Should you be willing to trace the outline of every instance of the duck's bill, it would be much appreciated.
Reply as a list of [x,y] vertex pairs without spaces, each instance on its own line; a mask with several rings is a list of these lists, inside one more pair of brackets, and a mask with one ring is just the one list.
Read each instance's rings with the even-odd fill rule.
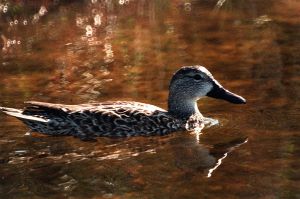
[[246,102],[246,100],[242,97],[225,89],[219,85],[216,84],[212,90],[207,94],[207,96],[219,99],[222,99],[235,104],[245,104]]

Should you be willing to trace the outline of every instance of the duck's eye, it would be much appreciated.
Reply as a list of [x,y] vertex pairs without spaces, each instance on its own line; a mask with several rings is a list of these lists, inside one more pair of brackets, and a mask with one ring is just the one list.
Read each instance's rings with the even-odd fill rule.
[[194,76],[192,77],[196,80],[198,80],[202,79],[201,75],[197,74]]

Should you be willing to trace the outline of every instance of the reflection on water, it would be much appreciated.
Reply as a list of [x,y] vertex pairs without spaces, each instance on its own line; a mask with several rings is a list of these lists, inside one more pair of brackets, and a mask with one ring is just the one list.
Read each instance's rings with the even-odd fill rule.
[[[89,144],[72,139],[64,140],[60,138],[46,137],[27,137],[22,144],[18,144],[17,150],[4,154],[8,156],[2,159],[3,177],[2,184],[2,190],[5,192],[17,192],[22,187],[18,184],[11,181],[23,182],[22,190],[26,189],[28,193],[34,193],[38,194],[40,190],[47,189],[47,192],[69,193],[71,194],[82,186],[83,181],[90,179],[89,184],[102,191],[108,190],[108,193],[116,193],[110,189],[115,189],[122,192],[122,186],[131,191],[137,191],[136,186],[155,182],[155,179],[148,178],[149,173],[154,166],[158,158],[170,163],[159,166],[162,171],[158,171],[158,173],[168,170],[168,175],[171,173],[176,176],[179,174],[190,175],[195,172],[204,177],[210,177],[227,154],[240,145],[245,143],[246,139],[237,139],[229,142],[212,145],[204,145],[198,142],[190,135],[179,134],[173,135],[162,138],[158,137],[148,138],[150,139],[139,138],[112,140],[100,140],[96,143],[89,143]],[[11,172],[17,168],[21,175],[13,175]],[[27,147],[33,144],[33,148]],[[41,194],[46,194],[42,190]],[[38,141],[38,147],[35,143]],[[125,183],[130,183],[130,186]]]
[[97,0],[73,1],[56,0],[34,1],[18,1],[0,0],[0,106],[23,107],[23,101],[35,100],[71,104],[110,100],[133,100],[149,103],[165,108],[170,77],[180,66],[198,64],[205,65],[224,86],[246,98],[248,104],[242,107],[211,99],[204,99],[199,102],[200,110],[205,116],[219,120],[219,124],[203,130],[202,134],[182,132],[162,137],[115,139],[99,138],[96,143],[83,142],[69,137],[45,137],[40,135],[26,136],[26,127],[16,120],[0,114],[0,198],[69,198],[119,198],[221,198],[299,198],[300,165],[299,124],[299,39],[300,3],[296,0],[282,1],[268,0],[264,1],[252,0],[173,1]]
[[[247,143],[248,139],[246,138],[242,138],[240,139],[234,140],[228,143],[226,143],[226,151],[222,156],[222,157],[218,159],[214,167],[210,168],[208,172],[207,177],[211,177],[213,172],[221,165],[223,160],[227,157],[229,153],[243,144]],[[218,149],[218,147],[222,146],[222,148],[224,148],[224,144],[219,144],[214,147],[214,150]]]

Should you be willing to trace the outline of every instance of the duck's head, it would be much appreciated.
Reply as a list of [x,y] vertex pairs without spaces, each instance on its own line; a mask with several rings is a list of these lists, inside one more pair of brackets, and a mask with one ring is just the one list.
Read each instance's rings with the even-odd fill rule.
[[[210,72],[206,68],[202,66],[185,66],[178,70],[173,76],[171,81],[169,91],[170,89],[169,100],[169,110],[173,111],[176,109],[186,109],[191,108],[192,104],[202,97],[207,96],[219,99],[222,99],[232,103],[239,104],[245,104],[246,100],[242,97],[227,90],[216,80],[214,78]],[[185,107],[175,107],[181,105]]]

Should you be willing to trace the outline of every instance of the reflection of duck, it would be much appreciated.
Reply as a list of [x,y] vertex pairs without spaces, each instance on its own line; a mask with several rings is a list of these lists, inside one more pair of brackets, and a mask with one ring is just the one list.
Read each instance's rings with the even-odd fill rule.
[[223,160],[227,157],[230,152],[242,145],[248,142],[248,138],[239,138],[226,143],[220,143],[216,145],[215,144],[212,150],[211,148],[210,154],[216,158],[217,160],[215,166],[209,169],[208,172],[207,177],[211,177],[212,173],[221,165]]
[[204,96],[208,96],[225,100],[235,104],[245,103],[245,99],[225,89],[216,81],[208,70],[201,66],[190,66],[188,67],[183,67],[173,75],[169,88],[168,111],[152,105],[136,102],[121,101],[75,105],[67,105],[38,102],[28,102],[24,110],[2,107],[0,110],[21,120],[33,130],[50,135],[72,135],[84,139],[96,136],[105,136],[114,137],[144,135],[161,135],[180,130],[189,130],[197,128],[202,128],[204,123],[204,118],[197,108],[197,100]]
[[[193,140],[181,139],[181,143],[178,143],[174,149],[176,155],[174,156],[177,167],[186,172],[190,172],[197,171],[204,172],[206,177],[211,177],[214,171],[221,165],[224,160],[231,152],[247,142],[249,138],[243,137],[237,138],[228,142],[211,145],[205,145],[201,143],[193,144]],[[187,142],[191,142],[188,145]]]

